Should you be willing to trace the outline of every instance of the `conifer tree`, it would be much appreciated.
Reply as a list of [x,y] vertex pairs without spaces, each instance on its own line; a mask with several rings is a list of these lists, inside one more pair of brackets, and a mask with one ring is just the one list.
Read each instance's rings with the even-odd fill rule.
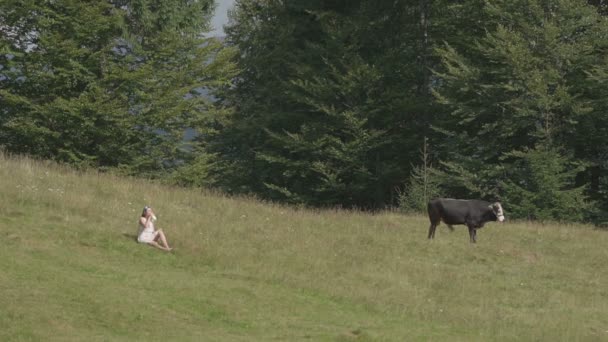
[[513,152],[506,155],[516,160],[509,167],[508,176],[504,182],[504,202],[508,204],[510,216],[514,218],[519,218],[540,220],[583,221],[590,208],[590,203],[587,199],[584,186],[576,186],[575,181],[576,175],[583,170],[583,165],[574,163],[554,149],[549,149],[543,146],[530,150]]
[[394,189],[403,183],[411,167],[411,160],[417,158],[418,142],[430,124],[433,108],[429,91],[429,69],[419,64],[431,50],[429,46],[421,43],[423,37],[420,18],[420,3],[415,1],[297,2],[239,0],[236,4],[231,25],[227,28],[228,42],[238,47],[241,53],[237,61],[241,71],[234,88],[223,98],[224,103],[236,105],[234,114],[222,127],[214,148],[220,159],[217,165],[227,172],[222,185],[232,191],[250,191],[267,198],[283,199],[317,205],[340,205],[373,208],[396,204]]
[[[583,1],[564,0],[560,1],[496,1],[485,5],[487,33],[470,50],[458,49],[448,44],[437,50],[443,62],[442,72],[436,72],[442,83],[435,95],[452,112],[440,120],[439,130],[450,140],[450,144],[445,144],[446,168],[452,175],[458,191],[467,195],[491,198],[501,197],[502,187],[516,185],[533,192],[531,183],[520,174],[510,172],[521,165],[532,165],[534,160],[575,164],[582,158],[574,153],[573,142],[579,124],[591,116],[594,110],[589,95],[588,73],[601,54],[601,48],[606,42],[606,24],[595,8]],[[556,170],[552,184],[565,191],[574,186],[575,174],[564,169]],[[545,177],[545,172],[527,176],[537,179]],[[542,171],[532,166],[530,172]]]
[[425,136],[422,150],[420,153],[420,164],[415,166],[412,170],[409,179],[399,197],[399,205],[401,209],[407,212],[418,212],[416,213],[426,212],[428,201],[434,198],[441,197],[441,173],[432,164],[430,158],[430,153],[427,139]]
[[227,83],[229,77],[224,58],[217,63],[212,60],[223,49],[217,41],[204,38],[213,5],[213,1],[160,0],[86,1],[64,0],[40,2],[7,0],[0,3],[0,46],[2,50],[0,92],[4,112],[0,124],[0,144],[12,152],[25,153],[81,165],[101,167],[119,167],[130,173],[157,174],[188,158],[181,147],[184,129],[193,126],[213,110],[205,97],[200,95],[200,89],[209,90]]

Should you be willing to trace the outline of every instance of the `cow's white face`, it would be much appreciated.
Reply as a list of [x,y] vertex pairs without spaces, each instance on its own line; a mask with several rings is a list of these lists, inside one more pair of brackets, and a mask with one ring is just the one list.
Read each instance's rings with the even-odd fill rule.
[[496,216],[499,222],[503,222],[505,218],[504,215],[503,209],[500,203],[498,202],[497,202],[492,205],[492,209],[493,209]]

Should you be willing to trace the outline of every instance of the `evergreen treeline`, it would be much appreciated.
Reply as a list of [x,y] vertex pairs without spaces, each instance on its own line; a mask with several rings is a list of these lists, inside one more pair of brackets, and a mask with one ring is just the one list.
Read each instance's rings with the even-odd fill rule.
[[213,0],[133,0],[91,1],[73,0],[42,1],[1,0],[0,5],[0,83],[0,144],[10,152],[23,153],[88,167],[118,168],[130,174],[151,175],[169,174],[177,165],[190,158],[182,143],[184,129],[202,121],[213,112],[209,100],[199,94],[229,82],[233,75],[218,41],[203,38],[202,32],[208,31],[208,22],[213,9]]
[[[3,0],[0,4],[0,144],[8,151],[50,158],[79,165],[119,169],[126,173],[166,178],[178,184],[216,187],[231,193],[249,193],[266,199],[318,206],[338,206],[374,209],[398,205],[410,210],[421,210],[430,196],[502,200],[510,217],[601,222],[608,221],[608,120],[606,96],[608,76],[608,10],[603,1],[561,0],[416,0],[368,1],[237,0],[223,43],[206,37],[213,1],[159,0],[88,1],[60,0],[47,2]],[[195,132],[193,139],[183,139],[186,129]]]

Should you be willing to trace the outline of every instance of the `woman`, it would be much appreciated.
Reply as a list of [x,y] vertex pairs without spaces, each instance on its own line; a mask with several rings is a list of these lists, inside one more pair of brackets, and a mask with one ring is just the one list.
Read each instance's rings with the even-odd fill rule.
[[138,242],[142,243],[146,243],[150,245],[166,251],[171,251],[172,249],[168,244],[165,236],[162,229],[155,230],[153,221],[156,221],[156,217],[153,212],[152,208],[145,206],[143,210],[142,214],[139,220],[139,227]]

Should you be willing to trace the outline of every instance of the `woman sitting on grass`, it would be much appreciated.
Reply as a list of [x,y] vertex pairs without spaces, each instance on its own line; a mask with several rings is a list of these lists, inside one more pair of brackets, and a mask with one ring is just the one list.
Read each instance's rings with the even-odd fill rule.
[[150,245],[166,251],[170,251],[173,249],[169,246],[162,229],[155,230],[153,221],[156,221],[156,217],[153,212],[152,208],[145,206],[143,210],[142,214],[139,220],[139,231],[137,241],[141,243],[146,243]]

